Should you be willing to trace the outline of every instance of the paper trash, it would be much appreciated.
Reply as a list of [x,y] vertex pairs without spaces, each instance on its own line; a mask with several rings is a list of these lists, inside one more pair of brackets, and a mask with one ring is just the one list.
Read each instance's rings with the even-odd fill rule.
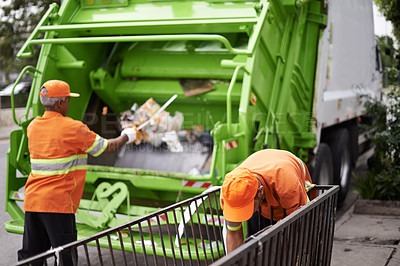
[[[176,111],[174,116],[171,116],[170,113],[164,110],[147,125],[141,130],[143,138],[135,143],[138,145],[142,142],[150,143],[156,147],[158,147],[164,142],[168,145],[169,149],[174,152],[182,152],[183,148],[178,137],[177,132],[180,131],[183,123],[183,113]],[[160,105],[152,98],[149,98],[142,106],[134,108],[135,104],[130,110],[125,111],[120,114],[120,122],[122,130],[129,127],[138,126],[148,120],[160,109]]]

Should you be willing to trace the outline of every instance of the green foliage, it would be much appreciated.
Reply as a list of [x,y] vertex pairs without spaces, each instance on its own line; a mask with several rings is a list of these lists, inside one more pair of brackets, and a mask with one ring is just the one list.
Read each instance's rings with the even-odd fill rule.
[[394,46],[394,42],[392,38],[388,36],[378,36],[379,48],[382,63],[382,67],[384,72],[383,83],[383,87],[387,87],[391,85],[395,85],[400,86],[400,57],[399,52]]
[[396,57],[398,53],[394,46],[394,40],[389,36],[385,35],[383,36],[379,36],[377,37],[378,41],[381,58],[383,68],[384,67],[390,67],[394,66],[398,63],[398,59]]
[[371,140],[375,146],[375,150],[373,155],[368,161],[370,171],[365,179],[357,177],[357,188],[363,198],[371,199],[392,200],[400,200],[400,110],[400,87],[393,87],[386,95],[384,101],[378,101],[374,99],[368,99],[365,105],[367,113],[374,119],[374,124],[366,129],[373,129],[370,136]]
[[385,16],[387,20],[391,21],[393,25],[393,33],[399,42],[400,40],[400,0],[374,0],[375,3],[378,7],[381,13]]
[[[55,1],[47,0],[42,1],[30,0],[14,0],[7,3],[2,3],[0,13],[0,70],[3,71],[8,82],[10,82],[9,74],[13,72],[19,72],[24,65],[31,64],[36,65],[38,52],[35,53],[36,57],[29,58],[22,60],[18,60],[16,57],[17,52],[22,46],[24,42],[35,27],[52,2],[56,2],[60,4],[60,0]],[[34,47],[37,51],[40,47]]]
[[355,186],[357,191],[363,199],[367,199],[371,200],[376,198],[376,180],[374,175],[369,172],[368,171],[366,178],[362,178],[359,174],[355,174],[355,179],[356,177],[357,182]]
[[393,167],[392,163],[389,163],[387,169],[381,170],[381,172],[378,172],[374,169],[372,169],[367,173],[366,178],[363,178],[356,174],[357,185],[356,183],[356,188],[360,194],[363,199],[368,199],[391,200],[400,200],[400,167]]

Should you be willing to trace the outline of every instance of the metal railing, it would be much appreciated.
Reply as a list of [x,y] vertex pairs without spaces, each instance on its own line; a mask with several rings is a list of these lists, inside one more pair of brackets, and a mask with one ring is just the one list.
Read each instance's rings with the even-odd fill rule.
[[[226,255],[222,232],[223,226],[223,218],[219,203],[219,187],[213,187],[202,194],[167,207],[160,210],[119,226],[105,230],[92,236],[57,248],[20,262],[18,265],[31,265],[40,261],[45,265],[54,264],[54,260],[60,265],[64,265],[61,258],[64,254],[72,256],[73,265],[224,265],[329,265],[331,259],[338,186],[317,186],[313,189],[319,191],[319,196],[280,221],[273,225],[248,238],[241,247]],[[80,255],[78,260],[76,252]],[[94,244],[95,248],[89,246]]]
[[226,256],[211,265],[271,265],[275,266],[282,265],[330,265],[332,251],[337,199],[338,186],[317,186],[314,188],[322,192],[319,196],[310,202],[282,220],[251,237],[241,246]]
[[[191,40],[218,41],[222,43],[228,51],[234,54],[252,55],[254,51],[260,35],[261,29],[265,21],[269,4],[266,2],[256,8],[261,10],[259,16],[255,18],[250,18],[235,20],[239,22],[255,23],[253,34],[256,37],[251,38],[247,49],[238,49],[233,47],[227,38],[221,35],[215,34],[194,34],[190,35],[186,34],[178,35],[133,36],[89,37],[77,37],[61,38],[43,39],[38,39],[40,33],[45,32],[72,30],[84,30],[88,29],[92,30],[97,28],[104,29],[106,28],[131,27],[143,25],[144,22],[137,21],[128,23],[97,23],[73,25],[46,25],[50,20],[58,17],[59,6],[54,3],[49,6],[49,8],[17,54],[17,58],[24,58],[33,56],[33,50],[32,45],[53,43],[51,44],[82,43],[98,43],[111,42],[162,41]],[[221,20],[209,20],[205,22],[204,20],[193,20],[189,21],[160,21],[154,22],[155,26],[177,24],[177,25],[191,23],[199,24],[210,23],[220,24]],[[235,21],[232,17],[229,21]],[[151,26],[148,21],[147,25]]]
[[[219,203],[219,187],[213,187],[204,193],[184,201],[172,205],[119,226],[105,230],[90,237],[76,241],[58,248],[54,249],[20,262],[16,265],[32,265],[40,261],[46,265],[53,264],[56,259],[59,265],[64,265],[62,259],[63,255],[71,257],[73,265],[189,265],[208,265],[225,255],[225,250],[222,238],[223,219]],[[94,249],[89,246],[94,245]]]
[[33,97],[35,90],[31,88],[30,91],[28,99],[26,105],[26,109],[24,118],[22,121],[18,121],[16,116],[15,103],[14,96],[15,98],[14,91],[16,87],[20,82],[24,75],[27,74],[35,78],[37,74],[41,74],[41,72],[34,67],[32,66],[25,66],[21,72],[16,80],[12,89],[11,96],[11,105],[13,121],[14,121],[16,125],[21,126],[23,126],[24,123],[29,120],[29,116],[30,108],[32,107],[32,103]]

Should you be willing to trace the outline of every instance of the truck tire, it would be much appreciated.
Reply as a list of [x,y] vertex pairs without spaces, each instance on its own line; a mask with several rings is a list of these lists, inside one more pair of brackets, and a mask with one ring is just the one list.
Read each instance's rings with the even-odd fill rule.
[[332,156],[331,151],[327,143],[321,143],[319,146],[315,157],[314,166],[312,170],[312,179],[313,183],[320,185],[329,185],[333,184],[333,167]]
[[338,198],[339,203],[343,202],[348,192],[349,188],[352,169],[352,165],[350,147],[349,141],[350,139],[348,129],[342,128],[334,132],[331,136],[329,144],[332,153],[333,171],[333,184],[339,185],[340,187]]
[[350,152],[352,165],[353,169],[355,165],[358,158],[359,150],[359,145],[358,141],[359,135],[359,129],[357,121],[354,119],[348,124],[347,128],[349,133],[349,142]]

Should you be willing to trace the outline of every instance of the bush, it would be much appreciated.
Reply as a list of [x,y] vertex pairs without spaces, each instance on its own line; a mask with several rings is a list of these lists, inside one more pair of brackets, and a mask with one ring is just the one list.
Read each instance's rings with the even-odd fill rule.
[[400,200],[400,87],[393,87],[386,95],[384,101],[378,101],[368,97],[365,105],[367,113],[372,117],[374,121],[373,125],[366,127],[373,130],[370,136],[372,142],[375,146],[375,151],[371,158],[368,160],[369,170],[365,179],[363,179],[359,176],[356,176],[357,182],[356,188],[362,197],[366,199],[393,200]]

